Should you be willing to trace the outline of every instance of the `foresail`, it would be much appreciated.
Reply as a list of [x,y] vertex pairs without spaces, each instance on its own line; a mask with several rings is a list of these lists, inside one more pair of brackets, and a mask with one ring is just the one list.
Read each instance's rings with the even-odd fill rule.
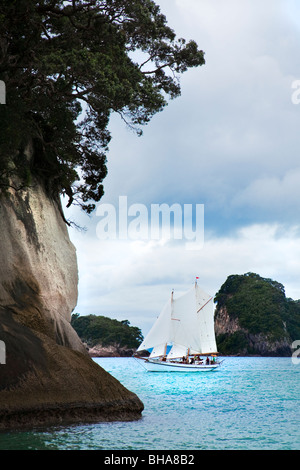
[[161,345],[165,345],[170,339],[170,325],[171,307],[171,303],[169,300],[163,309],[149,332],[146,336],[141,344],[137,350],[138,351],[146,350],[154,348],[161,347]]
[[187,355],[187,347],[182,345],[174,344],[173,344],[167,356],[167,359],[183,358],[182,357]]
[[153,348],[150,354],[150,356],[151,358],[156,357],[164,356],[166,352],[166,343],[162,343],[154,347]]

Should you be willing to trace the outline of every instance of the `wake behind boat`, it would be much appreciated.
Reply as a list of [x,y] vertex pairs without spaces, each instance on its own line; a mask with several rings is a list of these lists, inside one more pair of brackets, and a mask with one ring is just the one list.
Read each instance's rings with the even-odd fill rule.
[[217,370],[221,363],[217,358],[217,351],[214,327],[214,311],[213,298],[199,287],[196,281],[194,286],[185,294],[175,299],[173,291],[171,297],[165,306],[148,334],[137,350],[137,352],[148,351],[149,357],[135,357],[147,371],[160,372],[207,372]]

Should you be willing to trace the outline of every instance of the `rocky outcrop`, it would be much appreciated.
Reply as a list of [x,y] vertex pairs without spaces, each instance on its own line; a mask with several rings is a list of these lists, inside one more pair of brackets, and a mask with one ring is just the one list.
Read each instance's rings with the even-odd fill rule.
[[230,317],[226,307],[224,306],[223,306],[216,310],[215,315],[215,332],[216,336],[218,336],[224,334],[232,334],[241,329],[239,325],[238,320],[237,318],[232,318]]
[[34,181],[28,190],[10,191],[9,196],[2,196],[0,200],[1,233],[0,244],[0,340],[5,343],[5,364],[0,364],[1,379],[0,384],[0,429],[29,425],[56,423],[63,421],[86,421],[124,419],[135,419],[140,417],[143,405],[136,395],[124,388],[121,384],[102,369],[90,358],[83,344],[70,324],[71,313],[77,303],[77,288],[78,278],[75,248],[70,241],[59,203],[49,198],[41,185]]
[[136,349],[132,349],[115,345],[102,346],[101,344],[98,344],[92,347],[88,347],[88,345],[86,345],[87,350],[91,358],[92,357],[132,357],[136,351]]
[[292,342],[288,335],[275,341],[270,335],[260,333],[254,334],[249,332],[249,330],[240,326],[238,318],[230,316],[225,305],[223,305],[215,310],[215,332],[219,351],[225,355],[258,356],[291,356],[292,352],[291,345]]

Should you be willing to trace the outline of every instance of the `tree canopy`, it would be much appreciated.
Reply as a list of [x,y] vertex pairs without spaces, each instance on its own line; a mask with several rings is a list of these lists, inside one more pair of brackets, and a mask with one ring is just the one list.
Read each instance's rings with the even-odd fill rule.
[[81,316],[77,313],[72,315],[71,324],[81,339],[92,347],[97,344],[101,344],[102,346],[117,345],[120,347],[137,348],[144,338],[139,328],[131,326],[128,320],[119,321],[108,317],[93,315]]
[[204,54],[193,40],[177,39],[174,31],[168,26],[166,18],[153,0],[0,0],[0,78],[6,85],[6,105],[0,105],[0,186],[3,191],[13,183],[16,189],[30,184],[33,175],[43,182],[50,196],[68,195],[68,204],[78,204],[89,213],[95,208],[95,204],[103,195],[103,180],[106,175],[106,156],[111,136],[108,127],[111,112],[119,113],[123,120],[140,134],[142,125],[148,123],[152,116],[163,109],[168,100],[180,96],[179,75],[189,68],[205,64]]

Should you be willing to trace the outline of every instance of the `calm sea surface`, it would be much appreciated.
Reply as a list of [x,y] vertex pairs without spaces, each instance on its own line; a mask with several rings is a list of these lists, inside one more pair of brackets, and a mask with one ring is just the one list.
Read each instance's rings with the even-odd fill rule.
[[124,385],[139,396],[145,405],[142,420],[126,423],[120,422],[58,427],[28,432],[13,432],[0,435],[0,450],[9,449],[16,450],[20,449],[97,450],[194,450],[201,449],[300,450],[300,365],[292,364],[291,358],[226,358],[220,369],[213,373],[188,374],[184,373],[151,373],[144,371],[140,364],[132,358],[103,358],[95,360]]

